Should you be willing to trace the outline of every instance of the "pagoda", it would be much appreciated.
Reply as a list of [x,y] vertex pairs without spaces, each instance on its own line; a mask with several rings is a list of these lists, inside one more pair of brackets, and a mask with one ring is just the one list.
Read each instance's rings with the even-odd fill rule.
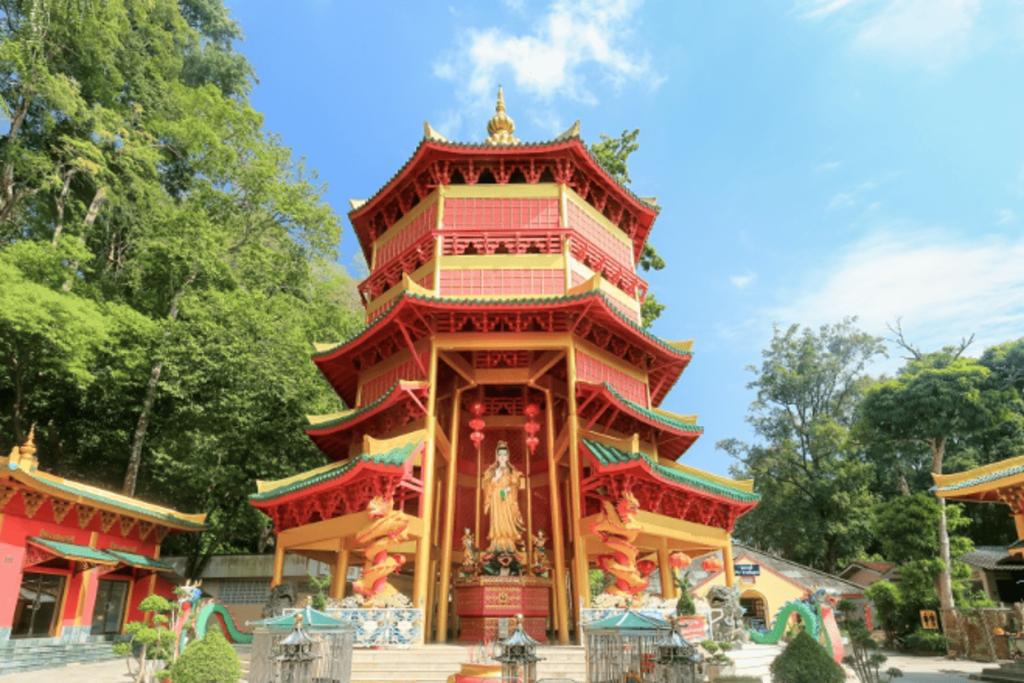
[[500,92],[483,144],[451,143],[426,124],[424,137],[406,164],[369,200],[353,202],[349,217],[371,271],[359,288],[366,311],[366,329],[344,342],[318,345],[312,360],[350,410],[311,418],[306,432],[332,464],[284,480],[260,483],[251,503],[272,518],[277,536],[274,584],[280,583],[285,553],[299,553],[333,565],[331,596],[342,598],[349,562],[363,563],[363,575],[351,586],[367,607],[400,604],[399,576],[411,577],[410,606],[422,610],[426,640],[494,638],[501,615],[523,613],[531,637],[568,643],[582,608],[590,607],[589,569],[601,567],[613,578],[607,593],[628,603],[658,566],[663,596],[675,596],[670,555],[723,551],[729,585],[733,585],[730,531],[738,518],[758,503],[751,484],[715,476],[676,462],[703,432],[693,416],[676,415],[657,408],[692,359],[692,342],[661,341],[639,324],[647,285],[635,269],[659,210],[653,200],[636,196],[605,171],[579,137],[579,122],[549,143],[520,143]]

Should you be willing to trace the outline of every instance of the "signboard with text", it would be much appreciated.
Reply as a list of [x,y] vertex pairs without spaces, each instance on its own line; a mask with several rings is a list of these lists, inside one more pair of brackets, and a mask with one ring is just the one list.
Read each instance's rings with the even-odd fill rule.
[[734,564],[734,571],[736,576],[760,576],[760,566],[756,564]]
[[694,615],[680,617],[678,623],[681,635],[689,642],[695,644],[699,643],[710,638],[708,627],[708,620],[702,615]]

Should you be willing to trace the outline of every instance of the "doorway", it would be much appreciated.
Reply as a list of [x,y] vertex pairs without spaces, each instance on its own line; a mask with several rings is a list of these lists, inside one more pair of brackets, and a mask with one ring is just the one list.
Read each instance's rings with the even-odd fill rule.
[[98,583],[97,593],[92,620],[91,635],[115,635],[119,633],[124,614],[129,585],[129,581],[102,579]]
[[12,628],[11,637],[52,637],[55,633],[66,580],[64,575],[47,573],[25,572],[19,591]]

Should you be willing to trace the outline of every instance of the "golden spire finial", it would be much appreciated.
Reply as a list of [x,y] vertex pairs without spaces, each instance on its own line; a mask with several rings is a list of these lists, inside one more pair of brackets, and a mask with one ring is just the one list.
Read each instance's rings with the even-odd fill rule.
[[515,125],[513,120],[506,113],[502,86],[499,84],[497,96],[497,103],[495,108],[496,114],[488,121],[487,129],[489,136],[484,142],[488,145],[510,145],[519,144],[520,141],[514,137]]
[[19,450],[21,455],[32,456],[36,453],[36,447],[34,443],[35,429],[35,424],[33,424],[25,442],[20,446]]

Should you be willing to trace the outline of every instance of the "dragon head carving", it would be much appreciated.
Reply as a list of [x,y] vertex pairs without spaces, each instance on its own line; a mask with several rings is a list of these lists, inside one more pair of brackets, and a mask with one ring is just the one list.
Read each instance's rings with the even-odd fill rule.
[[616,503],[616,510],[620,518],[624,521],[634,519],[640,508],[639,503],[632,492],[625,492]]
[[389,497],[376,496],[369,501],[367,507],[367,511],[370,517],[375,519],[383,517],[393,510],[393,499]]

